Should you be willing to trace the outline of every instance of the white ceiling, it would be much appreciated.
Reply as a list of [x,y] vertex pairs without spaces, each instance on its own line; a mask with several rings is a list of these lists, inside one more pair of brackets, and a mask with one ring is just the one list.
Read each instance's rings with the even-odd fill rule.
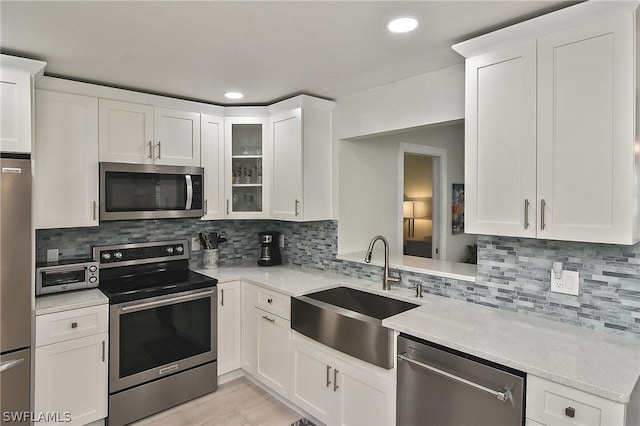
[[[450,48],[452,44],[571,4],[576,2],[514,0],[508,1],[162,1],[10,1],[0,0],[0,48],[2,52],[47,61],[46,74],[56,76],[225,105],[236,104],[265,104],[301,93],[334,99],[381,85],[461,63],[464,59]],[[417,31],[406,34],[391,34],[385,28],[388,20],[399,15],[412,15],[420,21]],[[222,96],[228,90],[245,92],[245,98],[240,101],[229,101]]]

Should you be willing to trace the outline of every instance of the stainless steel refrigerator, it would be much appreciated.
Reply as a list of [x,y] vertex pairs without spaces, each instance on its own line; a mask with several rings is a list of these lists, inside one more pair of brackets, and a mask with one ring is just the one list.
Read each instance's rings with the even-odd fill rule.
[[31,173],[29,156],[2,154],[0,158],[1,171],[0,176],[0,410],[0,424],[28,424],[28,413],[30,409],[30,353],[31,331],[31,255]]

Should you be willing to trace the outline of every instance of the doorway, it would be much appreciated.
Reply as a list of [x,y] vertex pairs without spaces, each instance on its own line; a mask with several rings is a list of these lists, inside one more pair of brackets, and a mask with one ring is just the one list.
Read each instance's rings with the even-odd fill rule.
[[401,220],[402,234],[401,248],[404,255],[444,260],[446,251],[444,247],[445,241],[442,237],[444,233],[443,226],[446,226],[446,212],[442,213],[443,201],[446,197],[443,193],[444,188],[442,182],[446,182],[446,150],[428,146],[408,144],[400,144],[400,170],[403,187],[401,193],[402,216]]

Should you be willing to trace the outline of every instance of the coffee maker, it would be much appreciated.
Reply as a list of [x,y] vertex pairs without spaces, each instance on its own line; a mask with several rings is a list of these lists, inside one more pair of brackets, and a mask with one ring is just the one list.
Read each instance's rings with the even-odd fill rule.
[[270,266],[283,264],[279,248],[280,232],[262,232],[258,233],[261,245],[260,256],[258,263],[259,266]]

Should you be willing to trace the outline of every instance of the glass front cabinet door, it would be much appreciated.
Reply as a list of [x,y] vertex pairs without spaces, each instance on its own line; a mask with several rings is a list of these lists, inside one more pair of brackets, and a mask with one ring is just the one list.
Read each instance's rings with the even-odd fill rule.
[[268,187],[270,172],[270,166],[267,160],[269,156],[268,117],[225,117],[225,124],[226,157],[225,166],[226,179],[225,192],[225,209],[226,217],[242,219],[267,217],[269,196]]

